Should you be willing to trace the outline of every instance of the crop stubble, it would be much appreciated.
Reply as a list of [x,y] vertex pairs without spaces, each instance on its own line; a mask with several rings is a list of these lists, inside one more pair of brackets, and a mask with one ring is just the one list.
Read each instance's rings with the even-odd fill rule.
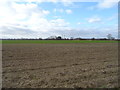
[[3,44],[3,51],[2,49],[3,55],[2,59],[3,75],[3,79],[2,84],[3,82],[3,87],[8,88],[8,87],[25,88],[47,88],[45,87],[52,88],[61,88],[59,87],[68,88],[85,88],[89,87],[96,88],[101,87],[99,88],[112,87],[118,87],[118,75],[117,77],[118,71],[118,47],[117,43],[80,43],[76,44]]

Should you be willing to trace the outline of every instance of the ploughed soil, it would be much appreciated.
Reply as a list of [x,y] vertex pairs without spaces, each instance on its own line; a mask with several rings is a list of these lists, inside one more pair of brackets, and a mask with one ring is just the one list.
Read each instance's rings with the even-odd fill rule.
[[3,44],[3,48],[2,53],[3,51],[2,61],[3,73],[2,78],[3,88],[117,88],[118,86],[118,44],[116,43],[79,43],[77,44]]

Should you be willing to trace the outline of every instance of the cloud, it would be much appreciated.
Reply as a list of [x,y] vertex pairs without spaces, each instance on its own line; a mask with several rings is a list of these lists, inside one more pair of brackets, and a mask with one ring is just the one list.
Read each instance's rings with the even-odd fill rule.
[[53,12],[57,12],[57,9],[55,8],[54,7]]
[[[32,32],[34,35],[35,33],[40,35],[44,33],[46,36],[45,32],[48,33],[52,30],[59,30],[66,29],[67,31],[69,24],[69,22],[67,22],[63,19],[59,17],[55,19],[51,20],[49,20],[45,17],[50,14],[50,11],[43,9],[36,3],[31,3],[27,2],[27,3],[24,2],[20,3],[16,1],[20,1],[18,0],[14,0],[11,2],[10,0],[10,2],[6,0],[6,1],[3,0],[2,4],[0,4],[0,9],[1,7],[0,12],[1,12],[0,17],[0,29],[1,27],[0,33],[3,33],[2,37],[17,37],[15,36],[19,37],[24,36],[26,37],[26,35],[30,37],[31,36],[26,33]],[[62,12],[65,10],[61,9],[58,11]],[[32,2],[32,1],[33,0],[29,1]]]
[[54,12],[58,12],[63,13],[64,11],[64,9],[60,8],[62,9],[58,9],[54,8],[53,11]]
[[72,6],[74,2],[74,0],[58,0],[62,2],[64,6]]
[[54,19],[56,20],[51,20],[50,23],[51,23],[53,27],[66,27],[70,24],[67,22],[66,23],[64,19]]
[[[118,32],[117,28],[113,28],[112,26],[103,28],[99,27],[95,28],[94,27],[82,28],[71,28],[61,29],[63,28],[59,29],[61,28],[56,29],[54,28],[55,29],[50,29],[50,32],[41,32],[43,31],[39,32],[36,32],[29,29],[24,28],[20,28],[13,26],[15,27],[9,26],[5,26],[1,28],[0,29],[4,29],[4,32],[2,33],[6,33],[5,35],[1,34],[4,35],[1,37],[8,38],[15,38],[13,37],[18,38],[38,38],[43,37],[41,38],[46,38],[50,36],[56,36],[60,35],[61,36],[66,35],[64,36],[68,38],[72,37],[77,38],[75,37],[87,38],[91,38],[96,37],[94,38],[99,38],[103,37],[103,38],[107,37],[108,33],[108,32],[112,34],[113,37],[117,38],[117,34]],[[101,30],[102,28],[102,32]],[[19,31],[16,31],[17,30]],[[8,32],[9,31],[11,32]]]
[[111,8],[115,6],[117,6],[117,5],[119,1],[120,0],[97,0],[96,3],[97,1],[97,5],[91,6],[87,8],[88,10],[101,9],[107,9]]
[[118,1],[119,0],[103,0],[99,2],[98,3],[97,7],[102,9],[106,8],[110,8],[116,5],[117,5]]
[[100,22],[101,20],[101,18],[95,17],[91,17],[93,18],[89,18],[88,21],[90,23]]
[[94,38],[99,38],[103,37],[103,38],[107,37],[108,33],[108,32],[112,34],[112,37],[113,35],[116,39],[117,37],[117,30],[118,32],[117,28],[114,28],[111,26],[103,28],[99,27],[93,27],[79,28],[71,28],[68,30],[69,29],[56,30],[58,31],[54,30],[56,31],[52,30],[51,32],[54,32],[54,35],[62,35],[60,36],[66,35],[64,36],[68,38],[72,37],[77,38],[75,37],[87,38],[91,38],[96,37]]
[[61,9],[54,8],[53,11],[54,12],[56,13],[57,12],[70,14],[72,13],[72,10],[68,9],[64,9],[60,8]]
[[67,14],[71,14],[72,12],[72,10],[68,9],[66,11]]
[[[72,36],[75,37],[81,37],[85,36],[86,37],[90,37],[91,35],[96,36],[101,36],[97,34],[98,32],[101,33],[102,36],[106,36],[104,35],[109,31],[111,32],[109,33],[113,33],[112,31],[117,29],[110,28],[109,30],[107,29],[103,29],[101,30],[105,31],[103,30],[108,31],[103,34],[100,29],[96,29],[92,28],[87,29],[79,27],[79,29],[71,27],[69,22],[68,22],[64,19],[62,17],[58,16],[55,18],[51,20],[46,19],[47,15],[51,14],[51,12],[49,10],[41,8],[39,4],[40,3],[45,2],[45,0],[0,0],[0,36],[4,37],[5,38],[19,38],[23,37],[30,38],[42,37],[44,38],[53,35],[61,35],[65,34],[68,37]],[[68,9],[64,9],[60,8],[62,9],[54,9],[54,12],[67,13],[69,14],[72,13],[72,10]],[[101,21],[101,19],[97,17],[93,17],[88,19],[89,22],[92,23]],[[61,3],[62,3],[65,5],[66,2],[66,6],[72,4],[72,1],[68,2],[62,1]],[[53,1],[53,3],[57,3],[59,1],[55,0],[57,1]],[[93,29],[93,33],[91,33],[92,31]],[[79,22],[78,24],[80,24]],[[33,2],[35,3],[32,3]]]
[[60,16],[57,15],[53,16],[53,18],[58,19],[62,17]]
[[114,20],[118,20],[118,14],[115,14],[113,15],[107,19],[109,21]]
[[27,37],[25,38],[29,37],[27,38],[31,37],[34,32],[25,27],[24,27],[17,25],[5,25],[1,27],[0,26],[1,31],[1,35],[2,34],[0,38],[2,37],[5,38],[16,38]]
[[77,24],[80,25],[82,23],[78,22]]
[[57,10],[61,13],[63,13],[65,11],[62,9]]
[[42,9],[36,4],[30,3],[24,4],[26,3],[21,4],[14,2],[10,2],[12,3],[7,4],[9,3],[5,3],[4,5],[0,6],[0,8],[3,8],[1,9],[0,10],[1,14],[0,15],[0,23],[2,24],[11,23],[9,24],[14,23],[23,23],[31,18],[36,15],[37,17],[42,18],[49,14],[50,12],[47,10]]

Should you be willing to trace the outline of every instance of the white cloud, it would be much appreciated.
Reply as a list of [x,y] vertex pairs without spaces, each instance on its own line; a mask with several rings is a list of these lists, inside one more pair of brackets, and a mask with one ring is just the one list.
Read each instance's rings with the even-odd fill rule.
[[58,15],[52,17],[58,19],[62,17],[60,16],[56,16]]
[[78,22],[77,24],[80,25],[82,23]]
[[72,10],[68,9],[66,11],[67,14],[71,14],[72,12]]
[[37,6],[39,5],[30,3],[24,4],[19,4],[15,2],[11,2],[11,4],[10,2],[8,6],[8,3],[4,4],[5,5],[1,6],[0,7],[1,8],[3,9],[0,9],[0,12],[3,14],[0,14],[0,23],[4,24],[5,23],[11,23],[9,24],[14,23],[20,23],[24,22],[28,20],[34,15],[38,15],[39,18],[41,18],[49,14],[50,12],[48,10],[44,10]]
[[55,8],[54,7],[53,12],[57,12],[57,9]]
[[56,13],[57,12],[70,14],[72,13],[72,10],[68,9],[65,9],[65,10],[61,8],[59,9],[54,8],[53,11],[54,12]]
[[[60,17],[55,17],[57,18],[52,20],[48,20],[47,21],[46,16],[50,14],[50,11],[40,8],[40,6],[38,6],[38,3],[45,2],[45,0],[0,0],[0,32],[4,33],[3,34],[2,36],[7,38],[10,37],[10,38],[15,37],[46,37],[52,35],[54,32],[54,35],[60,35],[64,33],[64,31],[67,36],[70,33],[76,35],[76,33],[80,33],[80,35],[82,35],[86,34],[87,31],[89,31],[89,35],[87,36],[91,36],[90,32],[92,31],[88,30],[85,31],[85,30],[81,28],[80,30],[74,29],[71,28],[69,22],[66,21]],[[72,10],[56,9],[54,9],[54,12],[67,13],[72,13]],[[88,20],[90,23],[97,22],[101,21],[101,19],[97,17],[98,18],[93,17]],[[72,4],[71,2],[73,1],[68,2],[64,2],[66,1],[64,0],[63,3],[67,5],[71,5]],[[101,9],[102,5],[105,7],[104,4],[100,4],[99,2],[99,6]],[[50,1],[52,1],[55,3],[59,0],[54,1],[52,0]],[[24,1],[28,3],[25,4],[23,3]],[[21,4],[17,3],[19,2],[23,2]],[[34,1],[35,3],[30,3]],[[112,6],[111,4],[110,6]],[[78,24],[80,24],[79,22]],[[89,29],[91,29],[90,27]]]
[[46,15],[50,14],[51,13],[47,10],[42,10],[43,14]]
[[106,19],[109,21],[114,20],[118,20],[118,14],[114,14],[114,15]]
[[65,11],[62,9],[57,10],[61,13],[63,13]]
[[115,6],[117,6],[117,5],[119,1],[120,0],[97,0],[96,3],[97,1],[97,5],[88,7],[87,9],[89,10],[100,9],[107,9],[111,8]]
[[51,20],[50,22],[53,27],[66,27],[70,24],[67,22],[66,23],[64,19],[54,19],[56,20]]
[[118,1],[119,0],[103,0],[99,2],[98,3],[97,7],[100,8],[104,9],[105,8],[110,8],[116,5],[117,5]]
[[100,22],[101,20],[101,18],[95,17],[91,17],[93,18],[89,18],[88,21],[90,23]]
[[58,9],[54,8],[53,10],[54,12],[58,12],[63,13],[64,11],[64,9],[60,8],[62,9]]
[[69,6],[73,5],[74,0],[58,0],[62,2],[64,6]]
[[[67,31],[69,23],[67,22],[63,19],[59,17],[57,19],[49,20],[46,19],[46,15],[50,14],[50,11],[42,9],[42,8],[39,7],[37,3],[20,3],[20,4],[15,1],[19,1],[20,0],[15,0],[11,1],[5,0],[5,1],[3,0],[2,5],[0,2],[0,13],[1,11],[0,18],[0,29],[1,27],[0,33],[3,33],[3,35],[1,36],[10,37],[8,36],[13,37],[11,36],[16,37],[17,34],[19,36],[17,37],[24,35],[22,36],[26,36],[25,34],[29,33],[30,32],[35,33],[41,35],[40,33],[44,33],[45,32],[49,33],[52,30],[59,30],[66,29]],[[64,10],[62,9],[60,9],[59,12],[64,12]],[[33,1],[34,0],[30,0],[29,2]],[[19,32],[18,33],[18,34],[15,33]],[[4,27],[6,28],[3,28]],[[14,33],[11,33],[12,32]],[[24,33],[25,32],[27,33]]]

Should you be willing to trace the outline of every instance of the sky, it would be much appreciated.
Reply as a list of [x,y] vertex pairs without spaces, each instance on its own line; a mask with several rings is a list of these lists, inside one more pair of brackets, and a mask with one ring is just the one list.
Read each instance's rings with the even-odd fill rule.
[[72,0],[23,0],[0,0],[0,38],[46,38],[52,36],[60,36],[68,38],[72,37],[77,38],[77,37],[84,38],[106,38],[108,34],[112,34],[113,37],[118,38],[118,0],[76,0],[78,1]]

